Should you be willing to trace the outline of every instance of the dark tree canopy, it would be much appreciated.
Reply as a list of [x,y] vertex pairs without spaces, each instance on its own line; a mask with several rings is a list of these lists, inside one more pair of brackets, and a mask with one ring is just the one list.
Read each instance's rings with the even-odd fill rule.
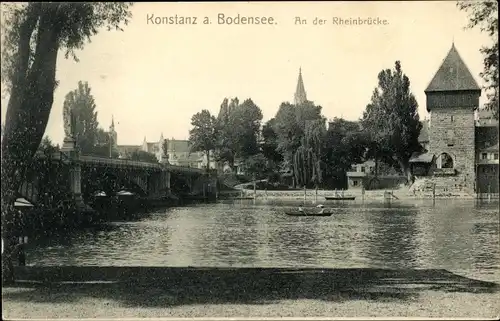
[[305,136],[306,124],[309,121],[319,120],[324,118],[321,114],[321,106],[316,106],[309,102],[302,105],[295,106],[289,103],[282,103],[274,119],[274,130],[277,136],[278,145],[277,149],[281,154],[286,162],[292,163],[293,156],[294,152],[301,146],[303,137]]
[[235,109],[230,113],[229,117],[230,121],[229,125],[231,129],[233,142],[234,144],[233,149],[235,152],[235,156],[245,159],[251,156],[259,153],[259,141],[262,113],[259,107],[250,99],[246,99],[243,103],[235,107]]
[[387,69],[380,72],[378,76],[378,86],[374,91],[371,101],[367,106],[362,119],[362,126],[367,136],[371,146],[378,151],[383,151],[390,154],[393,159],[397,161],[404,173],[410,178],[411,174],[409,170],[409,160],[413,154],[421,149],[418,139],[422,125],[420,122],[418,112],[418,105],[414,96],[410,90],[410,82],[407,76],[402,71],[400,62],[396,61],[394,70]]
[[266,122],[262,128],[262,132],[261,133],[262,137],[262,141],[261,148],[263,155],[269,160],[276,164],[282,161],[283,159],[282,155],[277,151],[278,145],[278,137],[274,129],[275,123],[275,119],[273,118]]
[[214,150],[216,146],[218,134],[217,120],[209,111],[204,109],[200,112],[192,116],[191,122],[192,128],[189,132],[190,136],[189,140],[191,145],[191,151],[199,151],[204,152],[207,157],[207,171],[210,167],[210,152]]
[[98,130],[99,124],[97,118],[96,104],[90,88],[87,82],[80,81],[78,84],[78,88],[70,92],[66,95],[63,108],[72,111],[76,121],[75,122],[76,128],[74,129],[75,133],[75,138],[82,154],[92,154],[94,146],[97,144],[98,136]]
[[130,155],[130,159],[136,161],[146,162],[153,163],[158,163],[158,159],[157,159],[156,155],[153,154],[149,152],[141,150],[136,150]]
[[485,88],[487,92],[488,101],[485,106],[487,109],[492,110],[496,119],[498,119],[499,115],[498,107],[499,103],[498,93],[499,89],[498,76],[499,71],[498,40],[498,1],[459,1],[457,5],[459,9],[469,13],[469,22],[466,28],[479,28],[481,32],[485,32],[491,38],[491,44],[480,48],[480,51],[483,55],[484,59],[483,63],[484,67],[483,71],[480,75],[485,82]]
[[257,179],[264,177],[267,173],[267,160],[263,154],[259,153],[248,157],[245,161],[244,166],[245,166],[245,170],[248,174]]
[[13,281],[11,232],[16,223],[14,205],[17,191],[22,181],[23,174],[38,149],[46,128],[53,102],[56,85],[56,64],[59,51],[64,50],[67,56],[75,54],[75,50],[83,48],[84,44],[105,27],[109,29],[119,29],[122,23],[126,24],[131,16],[129,9],[132,3],[100,2],[78,2],[74,3],[64,2],[57,3],[51,2],[8,3],[2,2],[2,33],[4,37],[2,45],[2,85],[9,98],[5,120],[5,128],[2,135],[2,183],[1,187],[2,227],[2,237],[6,240],[5,255],[2,259],[2,271],[3,281]]
[[241,104],[238,98],[231,99],[231,102],[226,97],[221,105],[217,121],[218,132],[217,143],[217,160],[227,162],[232,168],[236,158],[245,159],[260,152],[260,130],[262,117],[262,113],[259,107],[250,99],[244,100]]

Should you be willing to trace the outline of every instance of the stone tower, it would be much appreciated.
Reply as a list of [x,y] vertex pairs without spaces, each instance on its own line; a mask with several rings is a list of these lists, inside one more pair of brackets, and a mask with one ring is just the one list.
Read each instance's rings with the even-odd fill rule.
[[434,176],[442,176],[443,184],[452,189],[462,186],[473,188],[475,180],[475,125],[474,114],[479,105],[479,98],[481,94],[481,90],[474,78],[453,44],[446,57],[425,91],[427,110],[430,114],[429,139],[429,152],[435,156]]
[[112,143],[111,141],[114,150],[118,149],[117,148],[117,133],[115,129],[114,118],[114,116],[112,116],[112,120],[111,124],[109,128],[109,134],[112,141]]
[[296,105],[300,105],[305,103],[306,101],[307,103],[307,98],[305,89],[301,72],[301,68],[299,68],[299,74],[298,81],[295,94],[294,97],[294,104]]

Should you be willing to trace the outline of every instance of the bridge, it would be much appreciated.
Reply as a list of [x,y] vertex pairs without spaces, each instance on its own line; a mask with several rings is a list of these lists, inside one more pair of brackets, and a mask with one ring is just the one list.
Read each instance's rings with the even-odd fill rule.
[[41,206],[54,207],[58,201],[72,199],[77,207],[86,208],[98,192],[107,196],[114,196],[124,190],[148,199],[165,199],[173,195],[188,195],[208,196],[216,193],[217,184],[215,175],[209,174],[203,169],[177,166],[166,163],[151,163],[138,161],[81,155],[75,145],[68,145],[65,141],[62,151],[51,154],[37,153],[33,160],[32,165],[24,175],[25,179],[18,192],[18,197],[25,199],[35,206]]

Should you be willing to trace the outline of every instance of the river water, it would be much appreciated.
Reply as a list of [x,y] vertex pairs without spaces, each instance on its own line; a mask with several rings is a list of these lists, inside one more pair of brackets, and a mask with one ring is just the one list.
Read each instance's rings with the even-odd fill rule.
[[500,260],[499,237],[499,216],[498,203],[480,204],[470,201],[422,201],[389,204],[350,202],[328,204],[336,213],[330,217],[292,217],[284,214],[284,210],[299,203],[255,203],[251,201],[235,201],[215,204],[204,204],[159,210],[144,215],[140,220],[123,222],[111,222],[98,227],[62,236],[31,242],[27,252],[27,265],[168,266],[236,267],[306,267],[341,268],[440,268],[471,277],[492,281],[499,280]]

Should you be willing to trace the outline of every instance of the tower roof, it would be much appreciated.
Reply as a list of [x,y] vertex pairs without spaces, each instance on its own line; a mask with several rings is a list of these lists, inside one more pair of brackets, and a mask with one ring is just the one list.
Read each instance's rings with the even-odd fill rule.
[[294,99],[295,104],[298,105],[303,103],[307,101],[307,98],[305,89],[302,76],[301,69],[300,67],[299,69],[299,73],[297,85],[295,94]]
[[481,90],[471,73],[456,49],[454,43],[452,46],[446,57],[425,91],[426,92],[461,91],[472,90]]

